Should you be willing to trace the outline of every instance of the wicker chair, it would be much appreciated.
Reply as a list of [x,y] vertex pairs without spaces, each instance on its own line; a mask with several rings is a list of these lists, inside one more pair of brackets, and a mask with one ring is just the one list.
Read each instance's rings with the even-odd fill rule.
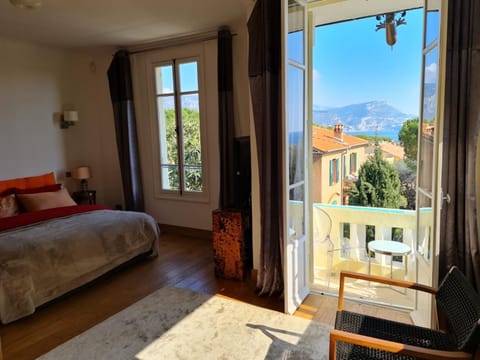
[[[405,281],[388,279],[383,277],[347,272],[341,272],[338,305],[335,327],[330,333],[330,359],[347,360],[360,359],[364,360],[375,359],[472,359],[479,345],[480,339],[480,297],[469,283],[463,274],[456,267],[452,267],[437,290],[428,286]],[[343,310],[344,277],[353,278],[377,282],[428,292],[434,295],[439,309],[445,314],[448,321],[449,331],[445,332],[354,313]]]

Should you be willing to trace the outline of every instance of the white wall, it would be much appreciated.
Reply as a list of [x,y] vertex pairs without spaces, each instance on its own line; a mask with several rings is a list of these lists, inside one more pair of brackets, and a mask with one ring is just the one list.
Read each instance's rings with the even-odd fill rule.
[[[114,53],[114,49],[105,49],[86,52],[68,52],[70,77],[74,95],[74,104],[79,113],[80,121],[74,126],[64,131],[67,144],[66,160],[70,168],[82,165],[90,165],[93,177],[89,181],[89,188],[97,190],[97,202],[113,207],[117,204],[123,204],[123,199],[121,179],[117,149],[116,144],[113,114],[108,84],[107,71]],[[67,183],[72,190],[78,188],[78,181],[68,178]]]
[[[106,73],[113,51],[107,50],[88,53],[58,49],[0,38],[0,45],[2,52],[0,59],[0,158],[0,179],[29,176],[54,171],[58,181],[64,183],[72,192],[78,188],[78,181],[65,178],[66,171],[83,164],[91,166],[93,177],[89,182],[90,188],[97,190],[97,202],[111,206],[122,202],[122,194],[114,130],[112,110],[110,102]],[[79,122],[68,129],[62,130],[59,125],[59,117],[63,109],[76,109],[79,113]]]
[[55,115],[62,111],[64,105],[72,101],[72,95],[68,88],[68,64],[64,52],[0,38],[0,47],[2,51],[0,62],[0,179],[4,179],[34,175],[52,171],[60,175],[64,170],[66,165],[65,136],[55,119]]

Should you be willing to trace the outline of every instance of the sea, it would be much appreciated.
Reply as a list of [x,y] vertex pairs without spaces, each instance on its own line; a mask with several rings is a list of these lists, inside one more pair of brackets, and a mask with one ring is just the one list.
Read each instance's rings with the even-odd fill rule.
[[[372,136],[387,137],[394,141],[399,141],[398,136],[399,130],[400,132],[401,127],[393,127],[390,129],[381,130],[375,131],[376,130],[362,131],[346,131],[345,133],[349,135],[357,135],[362,134]],[[301,141],[302,137],[302,132],[290,132],[289,135],[289,143],[293,144],[297,144]]]
[[400,127],[398,128],[394,128],[382,130],[374,131],[376,130],[364,131],[355,131],[349,132],[351,131],[345,132],[345,133],[349,135],[357,135],[362,134],[370,136],[388,137],[394,141],[398,141],[398,134],[401,128]]

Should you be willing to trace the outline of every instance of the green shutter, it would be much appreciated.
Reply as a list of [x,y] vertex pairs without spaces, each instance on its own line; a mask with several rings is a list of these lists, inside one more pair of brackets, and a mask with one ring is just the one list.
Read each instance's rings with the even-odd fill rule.
[[346,169],[347,169],[346,159],[346,155],[343,155],[343,177],[345,180],[347,173]]
[[335,182],[338,183],[340,179],[340,159],[342,158],[338,158],[336,162],[336,177]]
[[329,163],[329,185],[332,186],[333,184],[333,160],[330,160]]

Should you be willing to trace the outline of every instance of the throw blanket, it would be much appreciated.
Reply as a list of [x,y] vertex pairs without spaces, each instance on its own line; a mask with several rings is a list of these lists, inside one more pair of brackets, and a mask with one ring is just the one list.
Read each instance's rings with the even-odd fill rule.
[[0,218],[0,231],[3,231],[40,222],[59,217],[64,217],[70,215],[96,210],[109,209],[108,207],[101,205],[76,205],[74,206],[68,206],[64,207],[47,209],[38,211],[21,213],[20,215],[11,217]]
[[107,210],[96,210],[52,219],[0,232],[0,322],[7,323],[33,313],[36,307],[49,301],[92,280],[138,255],[150,252],[157,255],[159,230],[156,221],[150,216],[144,213]]

